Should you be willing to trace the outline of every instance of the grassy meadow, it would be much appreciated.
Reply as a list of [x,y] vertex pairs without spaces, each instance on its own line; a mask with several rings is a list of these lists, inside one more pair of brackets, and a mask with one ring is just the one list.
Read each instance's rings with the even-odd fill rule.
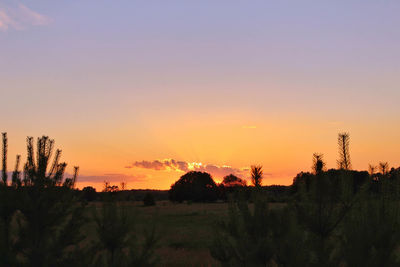
[[[150,225],[155,224],[159,238],[159,242],[156,251],[156,255],[159,261],[157,265],[162,266],[220,266],[219,262],[214,259],[210,254],[209,248],[219,220],[225,220],[227,216],[229,204],[225,202],[211,203],[173,203],[169,201],[159,201],[156,206],[143,207],[143,202],[137,201],[133,202],[122,202],[123,205],[128,208],[129,213],[132,218],[136,232],[140,233]],[[90,235],[94,234],[94,223],[86,224],[84,231]],[[89,216],[91,214],[90,209],[101,207],[101,202],[93,202],[87,207]],[[284,204],[273,203],[270,208],[278,208]]]
[[[140,233],[150,224],[155,224],[159,238],[159,242],[157,248],[156,253],[158,257],[160,266],[219,266],[218,262],[210,256],[209,247],[217,221],[226,217],[228,209],[228,203],[197,203],[189,204],[183,203],[179,204],[175,204],[168,201],[161,201],[155,206],[145,207],[142,202],[128,202],[124,203],[128,210],[131,217],[134,222],[136,232]],[[99,207],[100,203],[91,203],[88,209]],[[86,225],[88,231],[94,231],[94,225]]]

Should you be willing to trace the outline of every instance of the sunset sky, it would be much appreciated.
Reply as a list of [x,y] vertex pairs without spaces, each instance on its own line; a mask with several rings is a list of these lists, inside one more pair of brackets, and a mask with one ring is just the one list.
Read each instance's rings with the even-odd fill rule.
[[329,169],[336,167],[338,131],[350,132],[352,165],[356,169],[367,169],[369,163],[388,161],[391,166],[400,166],[400,1],[316,1],[252,1],[216,0],[108,1],[94,0],[72,1],[37,0],[33,1],[0,0],[0,131],[9,133],[9,169],[13,168],[15,154],[21,154],[26,159],[25,137],[47,135],[55,139],[57,147],[63,150],[63,159],[69,164],[67,169],[70,174],[74,165],[80,166],[79,188],[90,184],[100,190],[105,179],[115,185],[126,181],[129,188],[145,188],[166,189],[188,170],[209,171],[218,182],[225,174],[233,173],[247,179],[249,165],[262,164],[264,169],[264,184],[290,184],[297,172],[310,170],[313,152],[323,153]]

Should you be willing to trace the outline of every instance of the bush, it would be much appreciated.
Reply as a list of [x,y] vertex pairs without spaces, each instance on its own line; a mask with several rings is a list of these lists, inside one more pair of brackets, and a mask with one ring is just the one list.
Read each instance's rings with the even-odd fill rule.
[[140,240],[139,235],[133,230],[134,222],[126,207],[119,204],[112,199],[103,203],[99,210],[94,209],[94,216],[96,224],[96,230],[98,239],[96,245],[93,249],[92,255],[94,256],[93,266],[113,266],[117,267],[128,266],[154,266],[157,260],[154,255],[154,250],[158,241],[154,225],[149,224],[150,228],[145,228]]
[[97,196],[97,194],[96,189],[90,186],[89,186],[82,188],[82,198],[88,202],[96,200]]
[[[54,141],[45,136],[37,139],[37,149],[35,158],[33,138],[27,137],[27,161],[24,167],[23,178],[19,177],[18,164],[14,172],[10,186],[5,175],[1,185],[0,193],[1,213],[2,222],[0,222],[2,231],[0,238],[2,250],[0,261],[1,266],[72,266],[78,261],[79,245],[83,239],[80,229],[83,223],[83,203],[79,202],[73,190],[74,185],[77,175],[78,168],[76,166],[73,178],[64,179],[64,173],[67,163],[58,163],[61,151],[57,150],[54,157],[53,163],[49,169],[50,156],[53,150]],[[6,159],[5,152],[2,159]]]
[[228,218],[226,222],[221,222],[217,228],[210,250],[212,256],[220,262],[223,266],[306,266],[308,253],[304,245],[306,238],[305,232],[300,228],[296,220],[295,213],[286,208],[277,210],[269,209],[268,205],[267,198],[264,192],[253,192],[253,207],[249,205],[247,201],[240,197],[230,203]]

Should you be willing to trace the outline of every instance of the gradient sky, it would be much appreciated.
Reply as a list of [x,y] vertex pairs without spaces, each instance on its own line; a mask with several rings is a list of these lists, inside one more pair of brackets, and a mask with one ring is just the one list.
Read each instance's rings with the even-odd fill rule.
[[[233,172],[245,178],[249,176],[247,169],[251,164],[263,164],[266,184],[290,184],[296,173],[310,170],[313,152],[324,153],[328,168],[336,167],[338,131],[349,131],[351,136],[351,156],[354,169],[367,169],[369,163],[388,161],[391,166],[399,166],[400,136],[400,1],[294,1],[206,1],[132,1],[56,1],[52,0],[0,1],[0,130],[8,132],[10,159],[18,153],[25,159],[25,137],[47,135],[55,139],[71,172],[74,165],[80,165],[79,187],[91,185],[101,189],[104,179],[116,184],[123,181],[128,183],[128,188],[151,188],[166,189],[188,169],[207,170],[219,181],[225,173]],[[14,161],[9,159],[10,169]]]

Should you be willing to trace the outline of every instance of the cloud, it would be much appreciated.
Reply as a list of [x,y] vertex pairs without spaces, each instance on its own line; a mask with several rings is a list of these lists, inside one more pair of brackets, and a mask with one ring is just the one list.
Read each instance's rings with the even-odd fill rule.
[[34,11],[26,6],[20,3],[17,4],[5,5],[4,4],[0,5],[0,31],[17,30],[23,30],[28,28],[32,26],[40,26],[49,24],[51,20],[46,16]]
[[150,162],[151,161],[146,161],[142,160],[144,161],[138,162],[133,163],[133,166],[136,167],[149,169],[160,170],[164,170],[166,169],[166,165],[164,163],[157,160]]
[[207,172],[217,177],[223,177],[227,175],[232,174],[239,176],[244,176],[249,173],[249,168],[234,168],[226,165],[220,166],[212,164],[204,164],[196,162],[192,162],[180,161],[172,159],[163,159],[165,160],[141,161],[137,161],[126,167],[127,168],[135,168],[133,167],[142,168],[156,170],[158,171],[163,170],[168,170],[185,172],[190,171],[202,171]]

